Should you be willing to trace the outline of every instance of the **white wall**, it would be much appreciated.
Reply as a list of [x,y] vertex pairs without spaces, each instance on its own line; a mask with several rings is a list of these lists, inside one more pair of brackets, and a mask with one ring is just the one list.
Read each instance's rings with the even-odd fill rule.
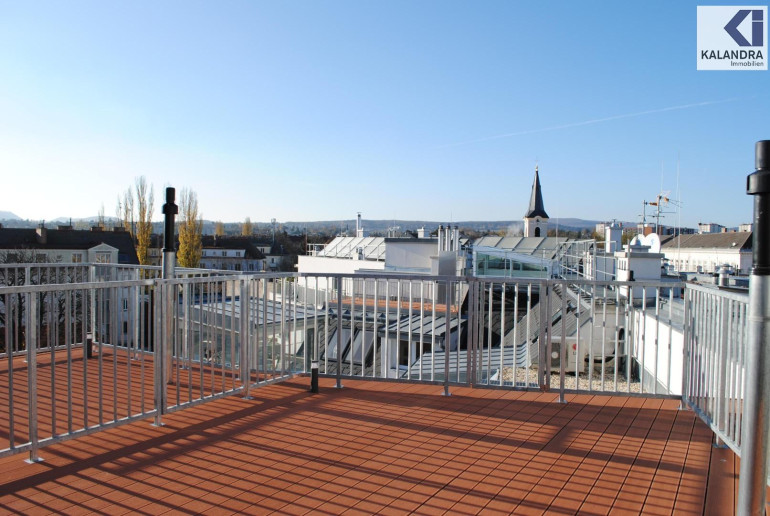
[[681,395],[682,391],[683,353],[684,339],[682,330],[674,328],[661,318],[657,322],[653,307],[647,311],[643,319],[641,310],[636,310],[634,314],[634,324],[631,354],[644,369],[645,391],[652,392],[652,381],[655,377],[657,363],[658,394],[668,394]]
[[707,273],[716,272],[719,266],[726,264],[730,265],[737,271],[748,274],[752,265],[752,256],[751,251],[732,249],[702,248],[685,248],[677,250],[676,248],[667,248],[662,251],[665,256],[676,269],[681,272],[697,272],[699,267],[701,267],[701,271]]
[[387,267],[400,268],[416,268],[431,269],[431,256],[437,254],[437,246],[435,242],[414,240],[407,242],[396,242],[386,241],[386,255],[385,264]]

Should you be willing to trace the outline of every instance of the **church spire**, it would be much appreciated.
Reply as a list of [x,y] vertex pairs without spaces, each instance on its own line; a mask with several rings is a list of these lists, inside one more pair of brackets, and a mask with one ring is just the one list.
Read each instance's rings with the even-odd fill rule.
[[530,218],[539,217],[547,219],[549,218],[544,208],[537,164],[535,170],[535,176],[532,188],[531,196],[528,210],[525,214],[524,218]]

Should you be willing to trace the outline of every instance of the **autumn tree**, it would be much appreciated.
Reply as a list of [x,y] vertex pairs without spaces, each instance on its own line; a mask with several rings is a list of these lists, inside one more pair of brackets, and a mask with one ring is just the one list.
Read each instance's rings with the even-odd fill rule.
[[242,236],[251,236],[253,233],[253,225],[251,222],[249,216],[248,218],[247,216],[242,225],[241,232]]
[[177,262],[180,267],[191,268],[195,268],[199,266],[202,253],[202,228],[203,224],[202,219],[199,213],[197,195],[194,191],[186,188],[182,188],[179,202],[180,210],[179,239],[179,248],[177,254]]
[[216,236],[220,237],[225,235],[225,230],[224,223],[221,221],[216,221],[215,224],[215,229],[214,231]]
[[154,194],[153,187],[148,185],[145,177],[141,176],[135,179],[135,197],[131,200],[132,207],[135,203],[137,213],[136,222],[136,250],[140,265],[149,265],[149,249],[151,244],[152,226],[152,216],[154,201]]

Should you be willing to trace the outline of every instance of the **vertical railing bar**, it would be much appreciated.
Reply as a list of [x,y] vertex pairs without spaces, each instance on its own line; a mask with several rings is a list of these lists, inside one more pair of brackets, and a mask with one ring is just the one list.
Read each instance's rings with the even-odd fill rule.
[[408,286],[408,318],[407,316],[408,324],[407,347],[407,354],[406,358],[407,366],[407,380],[411,379],[409,368],[410,368],[412,360],[412,349],[413,343],[412,339],[413,327],[413,319],[414,315],[413,306],[413,282],[409,279]]
[[[454,286],[451,292],[454,299],[450,298],[451,308],[450,313],[456,313],[456,347],[454,356],[455,364],[455,381],[460,384],[461,372],[460,354],[461,336],[461,314],[460,299],[461,285],[459,280],[454,282]],[[450,336],[450,343],[451,341],[451,324],[449,324]],[[451,319],[447,320],[451,323]]]
[[341,376],[342,374],[342,352],[341,354],[342,341],[342,278],[338,278],[337,299],[337,319],[336,323],[337,327],[336,338],[337,339],[336,348],[337,368],[336,373],[336,388],[342,388]]
[[146,321],[147,319],[147,304],[144,300],[149,300],[148,288],[140,285],[137,289],[136,311],[138,321],[136,327],[137,349],[139,360],[139,367],[140,385],[139,389],[140,401],[140,413],[144,415],[146,406],[145,387],[146,380],[145,373],[145,352],[147,348],[147,343],[145,337],[149,334]]
[[435,344],[436,322],[436,305],[438,301],[438,296],[437,281],[432,283],[433,288],[432,303],[431,330],[431,351],[432,355],[431,362],[431,381],[435,381],[435,367],[436,349]]
[[125,287],[122,289],[126,308],[125,312],[121,303],[121,313],[125,313],[121,325],[121,329],[125,324],[126,330],[126,343],[125,347],[126,365],[126,387],[127,409],[127,416],[133,416],[133,407],[132,400],[133,396],[132,371],[132,345],[135,345],[132,332],[133,328],[133,320],[129,320],[132,310],[129,300],[134,296],[130,295],[138,288],[135,286],[131,287]]
[[211,298],[208,295],[207,282],[203,281],[195,285],[198,291],[197,320],[193,324],[197,323],[198,347],[198,366],[199,370],[198,375],[198,398],[202,400],[205,396],[205,354],[204,343],[206,340],[206,329],[203,324],[204,316],[204,306],[208,304]]
[[[51,422],[52,436],[57,436],[56,385],[56,350],[58,331],[55,321],[58,321],[58,303],[54,302],[54,291],[53,289],[44,295],[44,305],[48,304],[47,317],[48,329],[46,338],[48,346],[50,350],[51,388]],[[48,272],[50,283],[50,269]]]
[[600,391],[606,392],[605,383],[607,356],[605,348],[606,344],[607,308],[607,295],[608,285],[604,285],[602,288],[602,329],[601,334],[601,376],[600,380],[601,386]]
[[653,384],[653,394],[658,395],[659,359],[660,313],[660,287],[655,288],[655,310],[654,314],[655,318],[654,351]]
[[277,376],[277,371],[275,341],[275,330],[277,317],[276,308],[277,310],[276,293],[276,278],[273,278],[271,282],[272,286],[272,302],[271,309],[272,317],[271,326],[273,329],[273,343],[270,350],[271,368],[271,379],[275,379]]
[[636,348],[635,341],[637,334],[635,330],[635,323],[636,316],[633,301],[634,288],[629,285],[628,290],[629,295],[626,306],[626,378],[626,392],[630,394],[631,390],[630,390],[632,379],[632,360],[633,362]]
[[579,284],[574,284],[576,288],[576,311],[575,315],[576,319],[576,366],[574,375],[575,379],[575,388],[580,391],[580,379],[579,375],[581,369],[585,369],[585,359],[582,351],[584,348],[581,336],[581,330],[582,320],[581,322],[582,298],[581,296],[582,288]]
[[[546,391],[549,391],[551,386],[551,368],[552,346],[552,336],[553,330],[552,325],[553,321],[552,312],[550,290],[550,285],[547,279],[541,283],[541,287],[545,292],[546,299],[545,308],[545,316],[544,321],[541,321],[541,329],[545,329],[545,360],[540,362],[544,365],[543,374],[544,384]],[[541,331],[541,337],[543,336]]]
[[396,294],[397,299],[396,312],[396,351],[395,378],[400,378],[400,360],[401,336],[402,314],[401,310],[402,302],[401,304],[402,292],[402,281],[397,279]]
[[16,304],[15,300],[18,299],[19,294],[6,294],[2,296],[3,300],[3,304],[6,308],[5,340],[6,346],[6,354],[8,362],[8,394],[9,412],[8,416],[9,424],[9,449],[15,448],[15,402],[15,396],[13,368],[14,343],[18,330],[14,324],[18,316]]
[[449,365],[451,345],[451,341],[449,329],[450,306],[451,286],[451,281],[446,279],[445,298],[445,325],[444,348],[444,396],[450,396],[449,387]]
[[325,320],[324,329],[324,372],[328,374],[328,357],[329,335],[329,296],[328,298],[329,290],[329,282],[330,278],[326,277],[326,287],[327,287],[324,291]]
[[[93,314],[91,313],[94,306],[94,301],[95,289],[83,289],[83,319],[81,336],[83,344],[82,354],[83,374],[83,428],[89,428],[88,419],[88,390],[87,386],[88,372],[87,364],[88,362],[88,354],[94,344],[88,339],[89,331],[88,323],[93,321]],[[91,326],[91,335],[93,335],[94,328]]]
[[671,384],[672,361],[673,357],[673,324],[672,317],[674,294],[674,287],[669,288],[669,295],[668,306],[669,310],[668,319],[668,340],[666,378],[666,387],[670,395],[675,392]]
[[424,288],[424,280],[420,280],[420,322],[419,326],[420,330],[420,356],[419,379],[421,381],[423,380],[424,352],[424,307],[425,303]]
[[35,293],[26,293],[24,296],[28,310],[26,316],[26,325],[27,329],[26,336],[28,379],[28,384],[27,388],[28,396],[28,418],[29,438],[31,445],[28,463],[40,462],[40,458],[38,454],[38,421],[37,362],[38,328],[35,321],[38,316],[38,295]]
[[119,321],[118,316],[120,312],[121,308],[119,301],[119,288],[113,288],[109,290],[110,296],[110,326],[109,333],[112,346],[112,372],[113,380],[112,384],[113,390],[113,417],[112,421],[118,420],[118,384],[117,361],[117,356],[119,348],[118,329]]
[[378,314],[379,304],[378,289],[379,279],[374,278],[373,303],[374,306],[373,315],[372,350],[372,378],[377,377],[377,363],[378,347],[377,345],[379,340],[378,335],[378,320],[379,316]]
[[[490,383],[491,371],[491,353],[492,337],[493,323],[492,319],[493,313],[494,281],[490,281],[489,286],[489,295],[487,319],[487,323],[488,327],[487,332],[487,343],[486,347],[487,355],[486,363],[484,366],[483,376],[487,379],[483,382],[488,385]],[[482,345],[482,351],[484,348]]]
[[[566,338],[567,306],[566,301],[566,284],[562,282],[557,282],[560,286],[561,308],[561,333],[560,356],[559,381],[560,381],[559,390],[559,403],[566,403],[565,393],[566,385],[566,370],[569,360],[569,353]],[[575,368],[578,369],[578,356],[576,353],[575,358]]]
[[183,353],[181,358],[184,362],[187,370],[187,386],[188,402],[193,402],[193,363],[194,347],[191,341],[191,335],[193,334],[191,316],[191,303],[194,299],[194,293],[195,283],[180,284],[182,291],[182,347]]
[[[303,359],[302,371],[306,373],[310,373],[310,369],[308,367],[308,356],[312,357],[312,354],[309,349],[311,343],[307,340],[308,328],[307,322],[308,302],[308,279],[306,275],[304,278],[304,298],[301,305],[302,309],[302,337]],[[297,290],[296,295],[296,307],[300,306],[300,299],[299,278],[295,278],[295,282]],[[313,312],[315,315],[315,305],[313,308]]]
[[531,311],[532,307],[531,303],[532,297],[532,283],[530,282],[527,286],[527,301],[526,324],[526,331],[525,342],[524,340],[526,354],[525,375],[526,387],[529,388],[530,384],[530,374],[532,366],[530,334],[531,336]]
[[589,340],[588,352],[589,352],[588,383],[588,391],[593,392],[593,380],[595,363],[594,354],[595,321],[596,310],[595,309],[595,285],[586,285],[586,292],[590,291],[589,300],[590,300],[589,317],[590,323],[588,340]]
[[647,321],[646,316],[647,292],[647,287],[642,287],[642,300],[640,324],[640,336],[641,354],[640,377],[640,392],[645,393],[645,381],[646,359],[646,338],[647,330],[646,325]]
[[[501,387],[503,385],[504,357],[504,348],[505,326],[505,296],[507,284],[502,281],[501,286],[502,290],[501,295],[501,315],[500,348],[499,373],[499,379],[498,383]],[[491,348],[490,350],[490,356],[491,354]]]
[[[76,291],[67,292],[65,299],[65,322],[64,326],[67,362],[67,425],[68,433],[73,433],[73,395],[72,390],[73,386],[72,369],[72,357],[73,331],[76,327],[77,316],[77,312],[72,303],[73,297],[76,299]],[[6,336],[6,351],[8,351],[8,345],[9,341]],[[3,306],[8,306],[6,301]],[[11,400],[13,395],[9,393]]]
[[[517,345],[516,338],[518,329],[519,301],[519,284],[517,281],[514,285],[514,302],[513,325],[511,332],[512,338],[512,362],[511,366],[512,372],[511,384],[515,389],[518,367],[517,360]],[[528,388],[528,385],[524,386]]]
[[96,315],[99,325],[98,342],[97,340],[98,348],[98,425],[103,426],[103,382],[104,378],[103,373],[103,347],[105,319],[107,311],[105,306],[106,302],[105,295],[106,288],[98,289],[98,301],[99,311]]

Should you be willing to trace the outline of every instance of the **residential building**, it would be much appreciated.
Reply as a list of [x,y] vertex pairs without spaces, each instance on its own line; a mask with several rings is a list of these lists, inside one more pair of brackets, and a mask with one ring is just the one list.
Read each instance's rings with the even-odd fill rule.
[[723,232],[726,228],[722,225],[714,223],[698,223],[698,234],[705,234],[718,233]]
[[54,229],[48,229],[42,223],[37,229],[0,228],[0,255],[7,261],[31,261],[39,263],[113,263],[138,265],[138,260],[133,240],[130,234],[122,228],[114,228],[109,231],[96,226],[88,230],[74,230],[71,226],[61,225]]
[[261,251],[253,237],[228,237],[215,235],[211,236],[202,236],[202,252],[200,266],[202,268],[237,271],[257,272],[266,270],[266,261],[265,254]]
[[727,265],[740,274],[749,274],[752,261],[752,232],[726,232],[720,233],[689,235],[683,235],[679,237],[670,237],[662,241],[661,251],[669,262],[678,272],[690,272],[713,273],[718,271],[721,266]]

